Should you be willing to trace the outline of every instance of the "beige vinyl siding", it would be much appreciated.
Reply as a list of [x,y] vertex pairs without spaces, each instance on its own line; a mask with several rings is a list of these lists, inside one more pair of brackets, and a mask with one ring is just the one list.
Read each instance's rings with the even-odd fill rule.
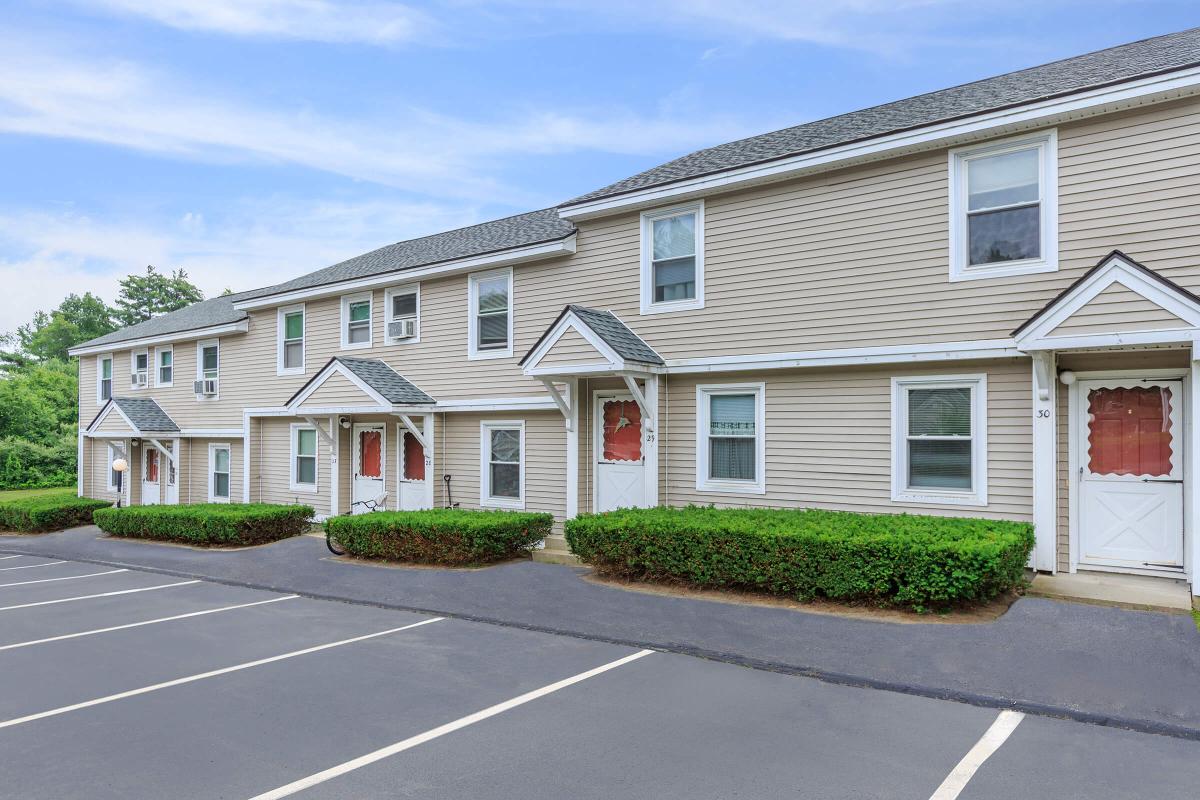
[[1051,332],[1050,336],[1065,336],[1190,327],[1185,321],[1153,302],[1137,294],[1123,285],[1114,283],[1078,310]]
[[345,406],[366,406],[375,407],[379,404],[359,387],[340,373],[333,373],[301,404],[300,408],[319,408]]
[[[1058,570],[1067,571],[1070,567],[1070,497],[1077,484],[1070,471],[1070,426],[1069,387],[1059,382],[1056,398],[1057,438],[1057,538],[1056,545]],[[1093,372],[1106,370],[1173,369],[1187,370],[1190,365],[1190,350],[1150,349],[1126,352],[1060,354],[1057,360],[1057,371]],[[1081,430],[1078,435],[1087,435]],[[1077,416],[1082,412],[1075,410]]]
[[[1030,520],[1032,513],[1032,488],[1029,462],[1032,444],[1031,363],[1021,358],[1002,361],[940,365],[916,365],[693,377],[671,376],[666,389],[671,411],[660,426],[665,432],[659,444],[660,502],[671,505],[694,503],[724,506],[809,507],[870,512],[900,513],[904,512]],[[987,507],[891,501],[891,377],[987,374],[987,409],[988,503]],[[696,490],[696,385],[747,382],[766,381],[766,494],[709,493]]]
[[[251,496],[255,501],[273,503],[297,503],[312,506],[318,515],[327,515],[330,510],[330,448],[321,436],[317,436],[317,493],[294,491],[290,488],[291,454],[291,424],[307,424],[299,418],[272,417],[256,420],[251,436]],[[328,430],[327,419],[321,418],[321,428]],[[347,462],[342,460],[343,473]],[[349,479],[343,476],[343,483]]]
[[568,329],[554,344],[536,366],[545,367],[567,365],[586,365],[609,364],[608,360],[601,355],[593,345],[574,329]]
[[[209,444],[229,445],[230,451],[230,492],[229,503],[239,503],[243,501],[244,459],[243,446],[241,438],[199,438],[184,441],[184,450],[185,472],[188,478],[187,482],[181,485],[180,502],[202,503],[208,502],[209,476],[212,466],[209,459]],[[188,499],[183,496],[186,490]]]
[[98,433],[126,435],[137,435],[114,406],[107,414],[94,431]]
[[[108,446],[111,440],[86,438],[84,442],[83,454],[84,462],[81,466],[84,476],[83,496],[114,501],[118,498],[116,491],[107,489],[110,469],[109,451]],[[128,455],[130,449],[128,441],[119,440]],[[127,481],[130,473],[126,472],[125,479]]]

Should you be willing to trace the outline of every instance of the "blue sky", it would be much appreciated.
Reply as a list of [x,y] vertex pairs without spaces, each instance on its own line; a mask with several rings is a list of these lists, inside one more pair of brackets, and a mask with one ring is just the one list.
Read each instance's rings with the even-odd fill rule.
[[112,300],[119,277],[148,265],[185,268],[207,294],[265,286],[395,241],[556,203],[698,148],[1198,24],[1194,2],[859,0],[607,0],[450,0],[437,4],[380,0],[6,0],[0,43],[0,275],[0,331],[12,329],[38,308],[52,308],[66,292],[90,290]]

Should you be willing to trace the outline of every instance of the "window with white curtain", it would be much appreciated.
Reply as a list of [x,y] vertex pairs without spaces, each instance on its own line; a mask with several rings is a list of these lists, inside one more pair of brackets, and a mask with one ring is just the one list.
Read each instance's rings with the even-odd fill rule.
[[209,468],[210,472],[209,491],[209,502],[227,502],[230,498],[230,479],[231,449],[228,444],[209,444]]
[[484,506],[510,508],[524,508],[524,423],[520,421],[486,421],[481,423],[481,459],[480,504]]
[[641,314],[677,310],[703,308],[703,203],[695,203],[642,213],[642,269]]
[[765,493],[765,390],[763,384],[700,385],[697,390],[697,489],[705,491]]
[[511,269],[472,274],[469,278],[469,337],[468,358],[473,359],[493,358],[511,356],[513,352],[512,283],[513,278]]
[[965,504],[982,504],[986,502],[986,445],[985,441],[986,381],[985,376],[950,376],[943,378],[893,378],[893,499],[921,502],[941,502]]

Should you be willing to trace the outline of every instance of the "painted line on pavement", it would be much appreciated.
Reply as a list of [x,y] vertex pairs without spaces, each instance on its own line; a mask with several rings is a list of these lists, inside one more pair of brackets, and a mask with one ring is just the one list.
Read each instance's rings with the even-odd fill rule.
[[199,584],[201,580],[189,580],[181,582],[145,587],[79,596],[0,607],[0,612],[63,603],[137,593],[188,585]]
[[0,588],[19,586],[51,582],[79,579],[113,574],[118,573],[127,572],[127,569],[116,569],[103,572],[84,574],[84,575],[60,577],[55,578],[25,581],[12,583],[0,584]]
[[10,567],[6,567],[0,568],[0,571],[7,571],[16,570],[49,566],[67,563],[67,561],[53,561],[44,563],[31,565],[25,565]]
[[1002,746],[1024,718],[1024,713],[1008,710],[1000,712],[989,728],[961,760],[933,794],[929,800],[955,800],[985,761]]
[[319,784],[438,738],[598,675],[656,652],[652,650],[642,650],[636,653],[526,693],[380,749],[256,796],[250,800],[278,800]]
[[0,560],[7,560],[21,557],[25,557],[21,555],[8,555],[6,556],[0,556]]
[[0,646],[0,651],[22,648],[35,645],[71,639],[183,619],[274,603],[299,597],[293,594],[264,600],[186,613],[160,618],[74,633]]
[[418,627],[440,621],[445,618],[435,617],[415,623],[370,634],[363,635],[226,667],[147,686],[0,722],[0,729],[6,728],[83,709],[219,676],[333,648],[368,640]]

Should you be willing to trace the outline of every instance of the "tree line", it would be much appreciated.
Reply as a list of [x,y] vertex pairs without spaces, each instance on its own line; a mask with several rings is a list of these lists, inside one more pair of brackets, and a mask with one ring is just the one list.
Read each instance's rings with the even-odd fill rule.
[[92,293],[69,293],[54,310],[36,312],[32,319],[0,337],[0,489],[34,488],[73,485],[76,476],[78,416],[78,374],[76,361],[67,354],[72,346],[205,299],[183,269],[165,273],[149,265],[143,274],[133,273],[120,280],[117,299],[112,306]]

